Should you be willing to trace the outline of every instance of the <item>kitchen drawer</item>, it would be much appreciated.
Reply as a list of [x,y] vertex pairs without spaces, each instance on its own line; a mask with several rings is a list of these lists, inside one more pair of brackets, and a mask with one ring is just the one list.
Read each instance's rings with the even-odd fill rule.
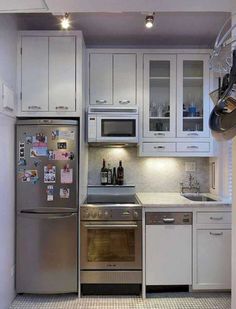
[[209,152],[210,150],[210,143],[204,143],[206,142],[199,143],[195,143],[196,142],[192,143],[177,143],[177,152]]
[[198,212],[196,217],[197,221],[197,224],[231,224],[231,212]]
[[143,152],[147,153],[151,153],[166,152],[175,152],[176,150],[176,144],[174,143],[143,143]]

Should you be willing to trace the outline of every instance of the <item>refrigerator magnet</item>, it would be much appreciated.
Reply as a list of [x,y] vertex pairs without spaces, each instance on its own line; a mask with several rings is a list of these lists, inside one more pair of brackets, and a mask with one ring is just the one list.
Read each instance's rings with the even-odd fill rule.
[[26,166],[26,160],[22,158],[20,158],[18,162],[18,166]]
[[72,130],[58,130],[58,138],[66,140],[74,140],[75,138],[75,132]]
[[46,147],[34,147],[30,149],[30,157],[48,156],[48,148]]
[[26,136],[26,144],[32,144],[33,141],[32,136]]
[[65,169],[61,169],[61,183],[70,184],[73,182],[73,169],[67,168]]
[[32,141],[33,147],[43,148],[47,148],[47,136],[46,136],[42,133],[37,133],[36,135],[32,137]]
[[61,150],[49,150],[48,152],[48,156],[49,160],[58,160],[58,161],[73,160],[74,158],[74,154],[75,153]]
[[47,201],[53,201],[54,197],[54,189],[53,185],[48,185],[47,188]]
[[60,198],[64,199],[68,199],[70,195],[70,189],[68,188],[60,188]]
[[35,184],[38,180],[39,179],[38,176],[38,171],[36,170],[25,170],[21,178],[22,180],[22,182],[26,183],[30,183],[30,182]]
[[34,163],[35,168],[36,167],[40,166],[41,162],[40,160],[34,160],[33,165]]
[[55,183],[56,181],[56,166],[46,165],[48,166],[44,166],[44,183]]

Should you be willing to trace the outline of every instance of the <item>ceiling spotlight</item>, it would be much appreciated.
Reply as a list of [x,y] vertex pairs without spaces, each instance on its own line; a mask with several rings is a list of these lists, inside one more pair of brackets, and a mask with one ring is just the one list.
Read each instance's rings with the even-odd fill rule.
[[153,14],[147,15],[145,19],[145,24],[146,28],[152,28],[154,24],[154,12]]
[[71,22],[69,18],[69,14],[67,13],[65,13],[65,14],[61,20],[61,25],[62,29],[66,30],[71,26]]

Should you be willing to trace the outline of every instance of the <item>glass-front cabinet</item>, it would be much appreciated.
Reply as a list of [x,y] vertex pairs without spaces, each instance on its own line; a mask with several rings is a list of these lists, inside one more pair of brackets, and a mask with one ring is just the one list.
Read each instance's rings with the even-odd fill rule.
[[209,56],[204,54],[182,54],[177,56],[177,137],[187,137],[191,138],[198,137],[208,137],[209,135],[208,123],[209,113],[209,73],[208,62]]
[[176,55],[150,54],[145,54],[144,57],[144,137],[174,137],[176,128],[175,114],[176,112]]

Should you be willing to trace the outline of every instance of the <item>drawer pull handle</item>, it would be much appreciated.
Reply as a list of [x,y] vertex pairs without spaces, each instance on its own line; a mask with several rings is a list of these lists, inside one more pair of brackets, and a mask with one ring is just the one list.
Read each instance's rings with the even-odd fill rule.
[[120,100],[119,103],[122,104],[129,104],[131,102],[128,100]]
[[187,149],[198,149],[200,147],[196,146],[187,146]]
[[210,217],[211,220],[219,221],[223,219],[223,217]]
[[173,218],[163,218],[163,222],[166,223],[171,223],[175,222],[175,219]]
[[36,110],[34,109],[40,110],[42,108],[39,106],[34,105],[32,106],[28,106],[28,109],[33,109]]
[[163,146],[154,146],[154,149],[165,149],[165,147]]
[[191,136],[198,136],[200,134],[196,133],[189,133],[186,135]]
[[165,136],[165,133],[154,133],[155,136]]
[[210,235],[215,236],[222,236],[223,234],[223,232],[217,232],[219,233],[216,232],[212,233],[214,232],[210,232]]
[[96,100],[96,103],[105,104],[107,103],[107,100]]
[[68,110],[68,107],[66,106],[56,106],[56,110]]

